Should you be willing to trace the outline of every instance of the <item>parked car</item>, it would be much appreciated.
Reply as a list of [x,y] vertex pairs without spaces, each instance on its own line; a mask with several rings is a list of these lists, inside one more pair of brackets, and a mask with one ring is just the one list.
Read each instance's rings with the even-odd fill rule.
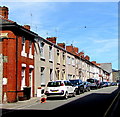
[[103,88],[104,87],[104,83],[102,82],[100,82],[99,88]]
[[84,90],[86,91],[90,91],[90,87],[91,83],[89,82],[84,82]]
[[112,81],[111,86],[117,86],[117,82],[113,82]]
[[45,93],[46,96],[47,94],[47,97],[63,97],[67,99],[69,97],[67,96],[73,95],[71,96],[75,96],[76,92],[75,91],[75,87],[73,87],[72,83],[70,81],[64,80],[57,80],[59,81],[54,81],[48,82],[47,87]]
[[93,89],[93,88],[97,89],[100,85],[100,84],[99,80],[98,80],[94,78],[89,78],[91,79],[86,79],[88,80],[86,81],[91,83],[90,88]]
[[103,82],[103,87],[108,87],[108,82]]
[[111,86],[111,82],[108,82],[108,86]]
[[85,89],[84,91],[84,85],[82,81],[83,80],[77,79],[73,80],[70,80],[71,83],[75,86],[76,94],[79,95],[80,93],[84,93]]

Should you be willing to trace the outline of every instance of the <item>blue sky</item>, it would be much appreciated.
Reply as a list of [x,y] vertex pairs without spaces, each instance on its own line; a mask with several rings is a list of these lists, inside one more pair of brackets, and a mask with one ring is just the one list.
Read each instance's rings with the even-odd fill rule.
[[54,36],[58,37],[57,42],[65,42],[67,46],[68,45],[73,44],[73,46],[79,47],[79,51],[84,51],[86,55],[90,55],[91,61],[95,61],[98,63],[109,63],[111,62],[114,69],[118,69],[118,3],[116,2],[23,2],[25,3],[19,2],[14,2],[16,3],[10,2],[5,2],[1,4],[9,7],[10,11],[9,15],[9,19],[10,19],[17,22],[18,24],[22,25],[27,24],[31,25],[32,30],[37,33],[41,36],[45,38],[48,36]]

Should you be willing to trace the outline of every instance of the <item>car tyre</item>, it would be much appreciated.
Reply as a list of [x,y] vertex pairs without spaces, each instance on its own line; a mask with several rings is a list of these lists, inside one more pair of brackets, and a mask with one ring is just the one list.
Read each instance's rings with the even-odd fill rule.
[[76,95],[76,91],[73,92],[73,97],[77,96]]
[[66,92],[64,98],[67,99],[68,99],[68,94],[69,96],[68,92]]

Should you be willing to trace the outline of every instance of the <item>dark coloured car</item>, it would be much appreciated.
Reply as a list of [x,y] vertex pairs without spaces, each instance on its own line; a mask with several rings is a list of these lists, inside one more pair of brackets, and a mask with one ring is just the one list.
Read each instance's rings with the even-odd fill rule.
[[77,79],[73,80],[70,80],[70,82],[76,87],[75,91],[76,89],[76,94],[79,95],[80,93],[84,93],[85,89],[84,91],[84,85],[82,81],[83,80]]
[[91,89],[95,88],[95,89],[99,88],[100,84],[99,80],[98,80],[94,78],[89,78],[91,79],[86,79],[88,80],[86,81],[91,83],[90,87]]
[[117,82],[113,82],[112,81],[111,86],[117,86]]
[[84,82],[84,90],[86,91],[90,91],[90,87],[91,83],[89,82]]
[[108,82],[103,82],[103,87],[108,87]]

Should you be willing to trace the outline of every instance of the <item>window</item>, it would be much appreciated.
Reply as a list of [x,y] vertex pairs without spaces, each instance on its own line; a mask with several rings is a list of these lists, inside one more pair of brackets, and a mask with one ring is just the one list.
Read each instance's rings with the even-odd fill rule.
[[63,65],[65,65],[65,52],[63,52]]
[[67,63],[70,64],[71,64],[71,59],[68,55],[67,57]]
[[29,58],[33,59],[32,50],[32,41],[29,41]]
[[67,80],[68,80],[72,79],[72,75],[68,74],[68,76]]
[[54,80],[53,79],[53,72],[52,71],[54,70],[50,69],[50,81]]
[[41,58],[44,58],[44,43],[42,42],[40,42],[40,54]]
[[62,80],[66,79],[65,78],[65,69],[62,69]]
[[76,59],[72,58],[72,65],[75,66],[75,60]]
[[57,70],[57,74],[56,75],[58,81],[60,77],[60,70]]
[[58,49],[57,52],[57,63],[60,63],[60,53]]
[[52,60],[52,48],[53,47],[49,46],[49,60]]
[[25,86],[25,69],[26,68],[22,67],[21,76],[22,80],[21,78],[21,89],[22,91]]
[[41,85],[45,85],[45,68],[43,67],[41,67]]
[[27,53],[25,51],[25,45],[26,47],[25,42],[25,37],[22,37],[22,45],[21,56],[27,57]]

